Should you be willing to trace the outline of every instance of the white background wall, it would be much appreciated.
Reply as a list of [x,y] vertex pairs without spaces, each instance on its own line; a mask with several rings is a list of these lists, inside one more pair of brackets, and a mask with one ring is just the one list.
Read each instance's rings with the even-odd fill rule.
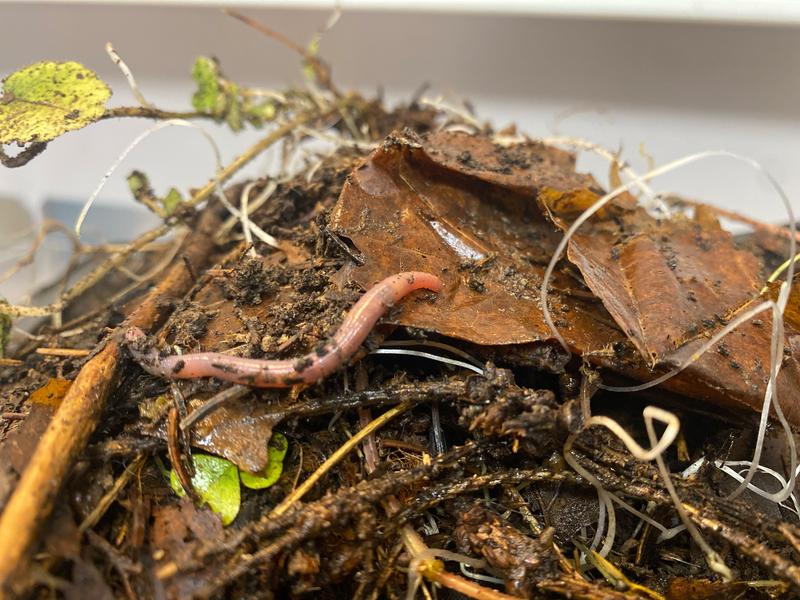
[[[703,14],[686,12],[684,16],[702,21],[566,18],[528,14],[547,4],[539,1],[527,12],[523,3],[500,4],[506,13],[486,13],[489,2],[470,2],[469,12],[424,12],[417,1],[413,11],[346,9],[338,25],[323,38],[322,54],[332,65],[337,83],[369,93],[382,85],[390,99],[406,98],[425,81],[435,90],[469,97],[481,115],[501,126],[515,121],[522,130],[538,136],[557,134],[585,137],[623,151],[632,164],[641,168],[640,143],[660,163],[697,150],[723,148],[752,156],[769,168],[795,199],[800,195],[800,31],[795,26],[797,14],[776,12],[794,5],[790,2],[727,3],[736,19],[736,6],[762,6],[760,21],[774,21],[771,25],[702,22]],[[110,39],[136,75],[142,89],[152,102],[167,108],[188,108],[192,85],[188,72],[195,56],[209,53],[218,56],[232,80],[277,88],[302,81],[297,56],[270,40],[208,6],[0,3],[0,75],[41,59],[77,60],[96,70],[115,90],[112,104],[133,104],[132,96],[102,48]],[[84,200],[116,156],[148,121],[102,122],[53,142],[44,154],[19,170],[0,169],[0,195],[19,197],[35,215],[47,198]],[[130,207],[123,176],[134,167],[148,171],[156,187],[200,185],[213,172],[212,156],[197,132],[175,128],[159,133],[137,149],[103,193],[101,203]],[[762,180],[740,165],[715,159],[661,179],[657,185],[775,222],[786,217]],[[302,43],[326,20],[329,10],[254,6],[244,10]],[[212,126],[227,161],[255,140],[253,131],[237,136]],[[553,1],[551,7],[580,7],[581,3]],[[267,158],[257,168],[268,168]]]

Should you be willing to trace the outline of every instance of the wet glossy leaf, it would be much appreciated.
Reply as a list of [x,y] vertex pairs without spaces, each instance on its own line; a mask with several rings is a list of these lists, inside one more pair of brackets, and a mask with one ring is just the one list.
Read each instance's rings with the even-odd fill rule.
[[111,95],[111,90],[95,73],[76,62],[42,62],[31,65],[8,76],[3,83],[3,91],[0,100],[0,144],[16,143],[22,145],[34,142],[47,142],[66,132],[81,128],[99,119],[104,114],[106,103]]
[[272,436],[268,444],[268,451],[269,461],[267,467],[263,473],[259,474],[252,474],[245,471],[240,471],[240,476],[242,484],[251,489],[263,489],[271,486],[278,481],[283,471],[283,461],[288,449],[288,440],[283,434],[276,432]]
[[[228,525],[234,520],[238,513],[240,505],[240,491],[238,471],[235,465],[225,459],[214,456],[199,454],[193,454],[193,461],[195,474],[191,481],[194,488],[203,502],[208,504],[213,511],[220,515],[223,525]],[[170,484],[177,495],[183,497],[185,492],[173,468],[170,472]]]
[[253,398],[243,398],[234,402],[227,403],[197,422],[193,429],[192,444],[198,447],[228,459],[244,471],[258,473],[266,469],[269,463],[268,447],[263,441],[271,439],[273,426],[280,420],[280,416],[269,412],[269,406],[261,400]]
[[[458,133],[439,133],[425,139],[395,134],[349,177],[331,217],[330,228],[353,242],[367,262],[353,271],[353,278],[366,288],[390,274],[405,270],[423,270],[441,276],[446,288],[433,299],[403,302],[403,311],[392,315],[392,320],[485,345],[516,344],[545,341],[552,338],[539,306],[538,298],[543,272],[557,239],[551,224],[544,219],[535,202],[538,185],[564,190],[581,189],[596,185],[590,177],[576,174],[571,154],[533,142],[511,150],[497,147],[487,139]],[[569,343],[579,352],[599,350],[625,338],[579,280],[561,272],[557,275],[552,304]]]

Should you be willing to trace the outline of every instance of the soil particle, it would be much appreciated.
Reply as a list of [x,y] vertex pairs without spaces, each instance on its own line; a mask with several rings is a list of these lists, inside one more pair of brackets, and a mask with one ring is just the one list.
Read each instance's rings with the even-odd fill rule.
[[546,529],[538,539],[526,536],[495,513],[479,505],[475,505],[458,515],[459,523],[453,532],[453,536],[460,551],[473,555],[483,556],[492,567],[503,572],[506,578],[506,590],[510,593],[527,597],[536,597],[536,582],[551,577],[557,572],[555,558],[550,550],[553,537],[553,528]]
[[266,274],[261,259],[248,257],[241,261],[234,270],[230,281],[231,285],[227,288],[233,300],[241,305],[256,305],[261,303],[263,299],[272,296],[278,288],[275,281]]

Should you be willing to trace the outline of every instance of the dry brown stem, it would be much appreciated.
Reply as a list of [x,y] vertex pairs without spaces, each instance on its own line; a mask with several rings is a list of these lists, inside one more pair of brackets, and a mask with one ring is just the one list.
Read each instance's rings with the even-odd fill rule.
[[[112,335],[101,350],[84,365],[49,424],[0,519],[0,599],[10,595],[14,576],[23,570],[41,527],[53,508],[54,500],[103,413],[108,397],[114,386],[122,353],[116,335]],[[180,297],[191,287],[192,282],[182,260],[176,260],[161,282],[148,293],[119,329],[118,334],[131,325],[149,329],[157,323],[165,296]],[[205,265],[213,248],[212,234],[220,226],[220,220],[215,210],[206,210],[195,229],[187,239],[184,253],[196,266]]]

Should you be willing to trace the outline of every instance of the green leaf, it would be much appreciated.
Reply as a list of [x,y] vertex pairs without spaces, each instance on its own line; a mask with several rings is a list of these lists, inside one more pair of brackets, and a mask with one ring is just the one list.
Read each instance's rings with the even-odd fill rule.
[[166,215],[170,215],[174,212],[177,207],[183,200],[182,195],[176,188],[172,187],[165,196],[162,200],[162,204]]
[[276,105],[270,100],[255,104],[245,101],[242,108],[247,120],[252,124],[257,127],[261,126],[265,122],[273,121],[277,113]]
[[128,186],[134,197],[138,198],[140,195],[145,194],[152,195],[152,189],[150,185],[148,177],[141,171],[134,170],[130,174],[127,179]]
[[[208,504],[211,509],[220,516],[224,526],[229,525],[237,516],[240,506],[240,487],[237,467],[227,460],[219,457],[201,454],[193,454],[193,461],[195,474],[191,481],[194,488],[202,501]],[[185,492],[173,468],[170,472],[170,484],[177,495],[183,497]]]
[[278,481],[283,470],[283,461],[288,449],[288,441],[286,437],[280,433],[275,432],[272,436],[268,444],[268,463],[266,469],[262,474],[254,475],[240,470],[240,476],[242,484],[251,489],[263,489],[271,486]]
[[0,99],[0,144],[16,143],[20,145],[36,142],[47,142],[69,131],[81,128],[97,120],[104,114],[106,104],[112,93],[110,89],[95,73],[76,62],[40,62],[24,68],[8,76],[3,82],[3,90]]
[[192,98],[192,106],[199,112],[220,116],[225,109],[225,95],[221,91],[219,65],[215,59],[201,56],[196,59],[192,71],[192,77],[198,87]]

